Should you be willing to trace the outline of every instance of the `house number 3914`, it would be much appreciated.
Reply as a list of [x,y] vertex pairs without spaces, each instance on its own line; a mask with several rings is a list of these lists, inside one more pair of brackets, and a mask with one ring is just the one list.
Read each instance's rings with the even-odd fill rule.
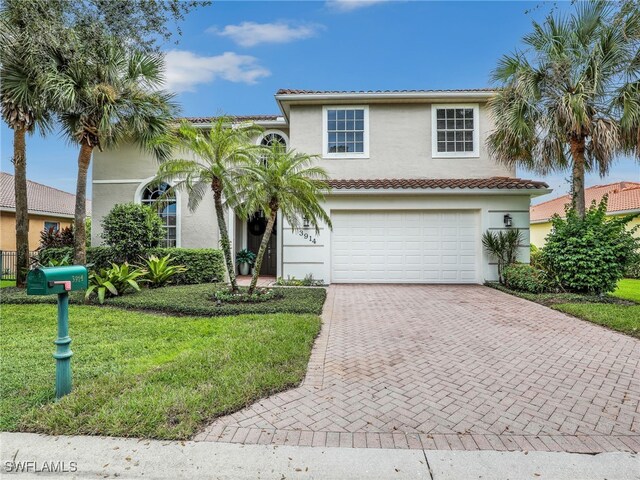
[[316,237],[312,235],[311,235],[303,230],[298,230],[298,235],[307,240],[311,243],[316,244],[317,242]]

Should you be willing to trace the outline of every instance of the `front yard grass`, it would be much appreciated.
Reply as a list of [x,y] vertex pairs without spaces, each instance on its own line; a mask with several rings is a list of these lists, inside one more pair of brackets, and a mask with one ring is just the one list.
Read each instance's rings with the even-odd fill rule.
[[501,285],[494,283],[489,285],[504,292],[547,306],[554,309],[632,336],[640,338],[640,280],[624,279],[619,282],[617,290],[610,296],[601,296],[572,293],[551,293],[535,294],[511,290]]
[[13,287],[15,287],[15,280],[6,280],[2,279],[4,280],[0,280],[0,288]]
[[617,289],[611,294],[619,298],[634,301],[640,304],[640,279],[623,279],[618,282]]
[[[218,303],[211,299],[216,288],[220,288],[220,284],[199,284],[197,285],[171,286],[155,289],[143,288],[141,291],[107,299],[104,305],[128,309],[158,312],[181,315],[220,316],[248,314],[303,313],[320,314],[326,295],[326,290],[322,288],[276,288],[282,296],[267,301],[256,303]],[[27,296],[24,290],[12,289],[4,289],[2,296],[2,303],[56,303],[56,296]],[[83,292],[72,292],[71,297],[71,303],[83,303]]]
[[0,323],[3,333],[2,364],[0,368],[0,430],[40,432],[50,434],[80,434],[173,439],[188,439],[214,417],[242,408],[260,398],[296,385],[303,379],[313,342],[320,328],[319,316],[289,314],[247,315],[210,318],[176,317],[137,312],[125,312],[112,308],[71,305],[70,310],[70,331],[74,355],[72,361],[74,391],[59,402],[54,401],[55,364],[52,356],[56,331],[56,307],[52,305],[3,305]]

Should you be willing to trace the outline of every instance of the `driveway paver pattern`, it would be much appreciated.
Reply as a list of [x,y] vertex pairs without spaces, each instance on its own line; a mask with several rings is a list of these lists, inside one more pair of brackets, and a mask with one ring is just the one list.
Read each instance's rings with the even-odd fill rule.
[[640,451],[640,341],[487,287],[455,285],[331,285],[324,310],[322,330],[314,346],[306,378],[300,387],[268,397],[238,412],[217,419],[197,436],[195,440],[284,445],[471,450],[522,450],[594,453],[610,451]]

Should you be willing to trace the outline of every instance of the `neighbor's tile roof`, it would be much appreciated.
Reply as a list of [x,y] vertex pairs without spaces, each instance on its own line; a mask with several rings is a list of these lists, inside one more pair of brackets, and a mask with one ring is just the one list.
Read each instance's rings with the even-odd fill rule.
[[[585,196],[586,204],[589,205],[594,201],[599,202],[606,193],[608,197],[607,212],[620,212],[636,210],[640,209],[640,183],[634,182],[618,182],[615,183],[590,187],[585,190]],[[565,210],[565,206],[571,203],[571,199],[570,195],[565,195],[549,201],[535,205],[530,208],[530,221],[535,222],[546,221],[556,213],[564,217]]]
[[349,91],[333,90],[316,90],[294,89],[281,89],[277,91],[277,95],[312,94],[373,94],[396,93],[425,93],[448,92],[490,92],[495,91],[495,89],[487,88],[478,88],[474,89],[432,89],[382,90],[353,90]]
[[547,184],[543,182],[507,177],[489,177],[491,178],[473,179],[429,179],[425,178],[421,179],[336,179],[327,181],[333,189],[442,189],[448,188],[459,189],[543,189],[548,188]]
[[[280,118],[282,118],[282,115],[231,115],[228,117],[238,122],[253,121],[276,121]],[[185,120],[194,123],[210,123],[221,117],[217,116],[211,116],[209,117],[183,117],[175,119],[179,121]]]
[[[75,211],[75,195],[42,184],[27,180],[27,189],[28,209],[30,213],[43,213],[48,214],[73,216]],[[11,209],[15,209],[15,201],[14,176],[4,172],[0,172],[0,209],[6,208]],[[87,201],[87,211],[90,216],[91,210],[91,201]]]

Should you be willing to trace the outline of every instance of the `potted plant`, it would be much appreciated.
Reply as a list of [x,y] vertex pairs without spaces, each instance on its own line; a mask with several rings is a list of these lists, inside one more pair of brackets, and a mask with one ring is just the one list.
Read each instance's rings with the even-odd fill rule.
[[251,267],[255,261],[256,255],[251,251],[247,249],[243,249],[238,251],[236,255],[236,263],[239,267],[240,275],[248,275]]

